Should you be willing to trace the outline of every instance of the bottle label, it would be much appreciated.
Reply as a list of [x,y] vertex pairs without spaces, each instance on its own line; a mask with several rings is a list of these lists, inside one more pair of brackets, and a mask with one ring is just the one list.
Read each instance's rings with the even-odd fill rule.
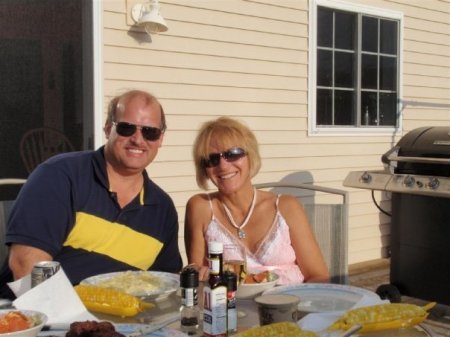
[[210,274],[217,275],[220,273],[220,259],[218,258],[209,258],[209,270]]
[[181,288],[181,299],[182,305],[189,307],[196,305],[197,305],[198,298],[197,296],[197,292],[195,288]]
[[228,290],[227,295],[227,328],[228,332],[236,332],[237,330],[237,320],[236,299],[236,291],[232,291]]
[[203,299],[204,305],[203,328],[204,336],[210,337],[227,336],[227,290],[225,286],[219,286],[213,289],[212,289],[207,286],[204,287]]

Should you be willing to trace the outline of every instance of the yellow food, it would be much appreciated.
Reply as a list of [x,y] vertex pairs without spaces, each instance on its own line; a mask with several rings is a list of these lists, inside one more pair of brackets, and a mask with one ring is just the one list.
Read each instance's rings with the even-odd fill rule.
[[279,323],[273,323],[265,326],[255,327],[239,333],[234,336],[236,337],[318,337],[314,332],[303,330],[294,322],[281,322]]
[[330,326],[328,330],[335,330],[340,329],[344,330],[348,329],[354,325],[358,324],[362,326],[360,332],[365,332],[404,328],[411,327],[420,323],[428,317],[428,311],[437,303],[433,302],[422,307],[413,304],[399,303],[394,303],[382,304],[364,307],[359,308],[347,311],[341,318]]
[[81,300],[88,310],[124,317],[130,317],[155,306],[151,303],[145,302],[136,297],[115,289],[101,287],[90,285],[75,285],[75,290]]
[[126,272],[119,273],[107,279],[101,280],[96,283],[96,285],[104,287],[117,289],[125,292],[132,295],[136,293],[149,293],[153,292],[158,289],[162,287],[161,280],[157,277],[146,271],[124,271]]

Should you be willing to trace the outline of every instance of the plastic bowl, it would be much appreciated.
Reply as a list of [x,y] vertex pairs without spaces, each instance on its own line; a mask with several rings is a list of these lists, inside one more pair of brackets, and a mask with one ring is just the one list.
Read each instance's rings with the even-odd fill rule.
[[42,329],[47,321],[47,316],[43,313],[38,311],[30,310],[25,310],[10,309],[6,310],[0,310],[0,317],[10,312],[20,312],[26,316],[32,318],[35,323],[32,327],[24,330],[14,331],[16,332],[0,333],[0,337],[36,337]]
[[278,275],[274,274],[273,276],[273,280],[271,281],[258,283],[242,284],[238,285],[236,293],[236,298],[241,299],[250,299],[255,297],[259,295],[266,290],[273,288],[276,284],[278,280]]

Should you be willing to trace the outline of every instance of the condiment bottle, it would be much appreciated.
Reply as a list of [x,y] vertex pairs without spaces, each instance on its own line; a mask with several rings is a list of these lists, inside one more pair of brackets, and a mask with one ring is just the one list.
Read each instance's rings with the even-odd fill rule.
[[237,280],[237,276],[235,272],[229,271],[224,271],[224,278],[227,288],[227,330],[229,334],[237,332],[237,315],[236,302]]
[[181,299],[181,306],[180,310],[181,314],[181,331],[189,335],[196,335],[199,327],[199,317],[200,311],[198,305],[198,295],[197,291],[199,283],[199,276],[198,271],[191,266],[186,266],[182,271],[180,275]]
[[221,242],[211,241],[208,245],[209,273],[209,278],[203,289],[203,333],[204,337],[227,337],[227,289],[223,279],[223,245]]

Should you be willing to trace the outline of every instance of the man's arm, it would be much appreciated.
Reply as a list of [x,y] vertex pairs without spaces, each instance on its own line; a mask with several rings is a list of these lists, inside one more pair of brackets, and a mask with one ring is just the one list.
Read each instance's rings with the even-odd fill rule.
[[52,256],[40,249],[20,244],[12,244],[10,249],[9,262],[9,266],[13,273],[14,279],[16,280],[28,274],[30,274],[35,263],[42,261],[48,261],[53,260]]

